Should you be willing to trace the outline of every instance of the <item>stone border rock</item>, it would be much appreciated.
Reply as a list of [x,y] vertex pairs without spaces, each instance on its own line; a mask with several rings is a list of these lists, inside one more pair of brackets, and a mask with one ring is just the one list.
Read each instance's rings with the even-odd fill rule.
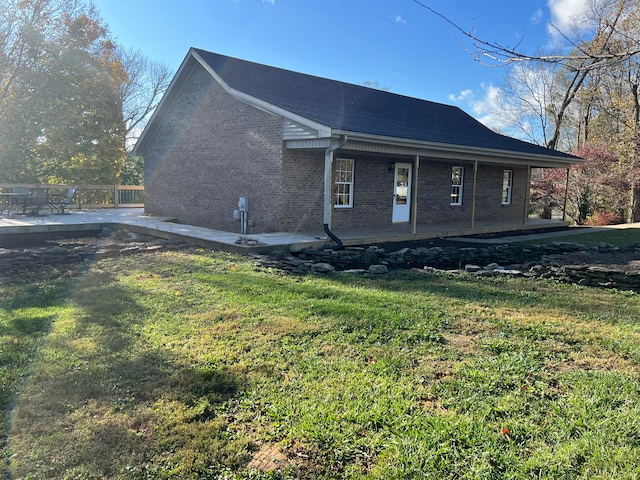
[[[467,274],[482,277],[506,276],[551,278],[560,281],[602,288],[615,288],[640,292],[640,267],[628,270],[619,265],[599,265],[588,260],[596,254],[607,254],[613,257],[633,258],[635,263],[640,262],[640,245],[624,248],[603,244],[591,248],[579,243],[555,242],[543,245],[526,245],[508,244],[479,247],[452,247],[404,248],[390,253],[376,246],[340,250],[308,249],[295,254],[276,252],[269,254],[251,254],[263,266],[294,274],[333,274],[338,273],[378,275],[401,269],[418,269],[425,273]],[[138,234],[125,230],[113,231],[105,228],[99,238],[66,240],[57,242],[45,247],[36,247],[21,249],[0,249],[0,275],[9,275],[24,269],[50,265],[61,266],[89,261],[95,258],[191,247],[189,244]]]
[[[265,255],[253,255],[263,266],[297,274],[332,274],[340,272],[354,274],[384,274],[391,270],[419,268],[426,273],[466,274],[484,277],[506,276],[552,278],[560,281],[602,288],[615,288],[640,292],[640,269],[628,271],[620,267],[591,264],[588,259],[596,254],[630,257],[640,260],[640,245],[625,248],[602,244],[597,247],[587,247],[581,243],[563,242],[553,242],[545,245],[527,245],[507,244],[482,247],[454,247],[406,248],[388,253],[376,246],[365,248],[348,248],[341,250],[308,249],[296,254],[276,253]],[[584,258],[584,262],[575,263],[575,256]],[[564,258],[573,253],[572,259]]]

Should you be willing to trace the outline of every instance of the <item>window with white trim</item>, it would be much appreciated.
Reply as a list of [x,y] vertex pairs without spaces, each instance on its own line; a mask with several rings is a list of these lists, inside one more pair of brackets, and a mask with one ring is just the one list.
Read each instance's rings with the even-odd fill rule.
[[511,204],[512,200],[513,170],[504,170],[503,174],[502,197],[502,204],[507,205]]
[[353,190],[354,168],[354,159],[337,158],[334,162],[335,195],[334,206],[336,208],[349,208],[353,206]]
[[452,167],[451,180],[451,196],[450,205],[462,205],[463,193],[464,171],[464,167],[455,166]]

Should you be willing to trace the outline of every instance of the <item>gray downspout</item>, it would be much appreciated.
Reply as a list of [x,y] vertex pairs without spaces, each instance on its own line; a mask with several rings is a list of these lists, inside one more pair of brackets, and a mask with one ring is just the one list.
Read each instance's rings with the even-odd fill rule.
[[328,147],[325,152],[324,188],[324,232],[337,244],[331,248],[335,250],[341,250],[343,246],[342,242],[330,229],[331,197],[333,153],[347,144],[347,136],[343,135],[339,143]]

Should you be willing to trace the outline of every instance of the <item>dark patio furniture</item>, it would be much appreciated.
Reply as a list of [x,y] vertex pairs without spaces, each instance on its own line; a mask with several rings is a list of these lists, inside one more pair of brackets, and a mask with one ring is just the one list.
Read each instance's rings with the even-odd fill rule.
[[13,198],[17,195],[10,192],[2,192],[0,195],[0,214],[9,213],[10,209],[13,204]]
[[35,216],[39,215],[39,210],[45,207],[49,208],[51,214],[53,212],[52,208],[49,203],[48,188],[38,187],[32,189],[30,194],[27,198],[24,203],[23,210],[23,214],[27,214],[27,212]]
[[69,188],[66,194],[49,194],[49,206],[59,214],[65,214],[65,209],[68,205],[72,204],[78,188],[73,187]]
[[30,194],[27,187],[15,187],[5,190],[0,194],[0,213],[10,214],[12,210],[17,210],[24,214],[26,207],[30,200]]

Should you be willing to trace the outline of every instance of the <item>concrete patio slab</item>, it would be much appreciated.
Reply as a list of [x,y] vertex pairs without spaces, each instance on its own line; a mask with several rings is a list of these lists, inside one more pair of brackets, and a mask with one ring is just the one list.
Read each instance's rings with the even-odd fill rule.
[[13,236],[15,241],[15,236],[24,236],[26,245],[28,236],[62,233],[78,233],[99,231],[105,228],[126,228],[139,233],[145,233],[164,238],[179,239],[197,245],[239,253],[280,248],[297,249],[323,245],[325,240],[316,238],[315,234],[273,233],[246,235],[175,223],[170,219],[145,215],[142,208],[122,208],[118,209],[70,210],[64,215],[51,215],[29,216],[18,215],[10,216],[0,216],[0,236]]
[[[39,235],[41,239],[48,235],[95,234],[105,228],[126,228],[139,233],[144,233],[163,238],[177,239],[200,246],[237,253],[261,252],[280,249],[292,251],[323,246],[328,244],[325,232],[280,232],[242,235],[237,233],[175,223],[170,219],[145,215],[143,208],[119,208],[115,209],[70,210],[65,215],[15,216],[0,216],[0,248],[3,238],[12,237],[12,244],[19,247],[22,238],[26,247],[30,238]],[[479,225],[471,231],[466,225],[449,226],[449,231],[443,234],[442,226],[421,226],[414,235],[408,225],[395,225],[384,228],[344,230],[334,232],[343,240],[344,246],[412,241],[437,238],[460,241],[460,236],[465,236],[464,241],[471,243],[503,243],[531,238],[532,234],[539,238],[591,232],[609,228],[640,228],[640,223],[601,227],[574,227],[557,232],[540,233],[540,229],[564,227],[567,223],[531,220],[522,228],[533,233],[518,237],[469,238],[468,235],[500,230],[502,226],[494,224]],[[504,231],[514,228],[504,225]]]

